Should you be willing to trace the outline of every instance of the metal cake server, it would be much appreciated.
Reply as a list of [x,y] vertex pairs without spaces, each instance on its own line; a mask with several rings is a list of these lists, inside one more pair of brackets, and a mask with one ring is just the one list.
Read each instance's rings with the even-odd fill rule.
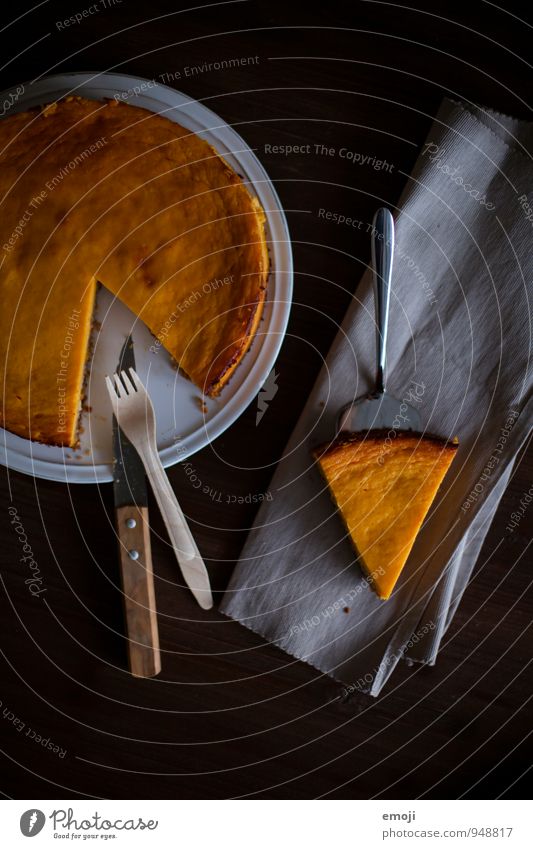
[[[379,208],[373,219],[372,244],[373,284],[375,304],[377,370],[374,390],[366,395],[356,399],[341,409],[337,421],[337,431],[361,432],[376,429],[421,431],[421,420],[418,410],[408,404],[406,399],[401,400],[389,394],[386,390],[386,350],[394,245],[394,220],[389,210],[385,208]],[[408,400],[417,400],[418,394],[411,392]]]

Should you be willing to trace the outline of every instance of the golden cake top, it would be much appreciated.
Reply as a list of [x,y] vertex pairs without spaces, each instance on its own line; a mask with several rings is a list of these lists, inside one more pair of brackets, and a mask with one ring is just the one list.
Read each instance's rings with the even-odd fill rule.
[[[49,442],[70,444],[78,412],[96,280],[109,289],[144,321],[180,367],[206,394],[216,394],[228,379],[248,347],[262,312],[268,268],[263,209],[242,180],[204,139],[164,117],[114,100],[102,102],[71,96],[43,108],[15,114],[0,122],[0,242],[3,262],[0,272],[0,285],[6,307],[0,316],[0,351],[4,425],[16,433]],[[67,378],[68,440],[58,430],[55,376],[62,360],[58,347],[73,309],[79,310],[79,326],[70,353]]]

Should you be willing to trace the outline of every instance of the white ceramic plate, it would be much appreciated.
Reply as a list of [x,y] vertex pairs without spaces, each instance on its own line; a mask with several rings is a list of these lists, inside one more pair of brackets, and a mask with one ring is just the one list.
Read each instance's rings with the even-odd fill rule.
[[[175,371],[165,350],[149,351],[155,340],[146,327],[123,305],[103,288],[98,294],[97,318],[101,323],[90,370],[87,404],[91,412],[83,414],[80,449],[76,450],[45,446],[18,437],[0,428],[0,462],[12,469],[44,478],[72,483],[92,483],[112,481],[111,411],[103,376],[114,371],[125,336],[132,330],[138,374],[147,386],[155,408],[158,428],[158,447],[164,467],[183,460],[212,441],[232,424],[256,396],[274,364],[285,333],[292,298],[292,257],[287,222],[275,190],[260,162],[239,135],[213,112],[179,92],[160,84],[128,75],[73,73],[47,77],[26,86],[12,108],[17,111],[54,100],[69,93],[78,93],[93,99],[111,98],[117,94],[128,94],[125,102],[156,112],[160,112],[206,139],[250,184],[266,212],[271,269],[264,315],[251,348],[218,398],[204,399],[206,411],[201,408],[201,393],[192,383]],[[0,94],[0,105],[9,99],[9,91]]]

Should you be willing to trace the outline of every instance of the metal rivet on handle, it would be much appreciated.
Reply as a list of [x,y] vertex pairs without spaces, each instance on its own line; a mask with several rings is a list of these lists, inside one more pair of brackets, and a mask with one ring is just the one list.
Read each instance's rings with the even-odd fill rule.
[[129,557],[133,560],[137,560],[139,557],[140,556],[138,551],[136,550],[131,550],[127,553],[129,553]]
[[136,524],[136,520],[133,518],[128,518],[126,521],[126,526],[129,528],[135,528],[137,523]]

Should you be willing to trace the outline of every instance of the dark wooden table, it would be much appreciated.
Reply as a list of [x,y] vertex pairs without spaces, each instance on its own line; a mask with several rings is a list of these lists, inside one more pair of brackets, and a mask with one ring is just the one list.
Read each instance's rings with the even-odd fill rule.
[[[531,645],[527,516],[511,535],[505,529],[510,514],[530,485],[531,462],[527,454],[515,473],[486,542],[475,573],[434,668],[399,668],[381,696],[342,703],[337,685],[216,612],[202,613],[186,592],[168,590],[177,569],[158,512],[152,502],[153,545],[164,669],[159,680],[135,681],[126,673],[111,486],[69,486],[2,473],[1,720],[4,795],[18,798],[316,797],[465,797],[521,796],[532,754],[528,743]],[[320,220],[316,210],[324,206],[369,222],[376,205],[396,202],[443,95],[457,96],[527,119],[531,81],[526,64],[532,29],[512,14],[484,1],[459,4],[414,2],[420,9],[383,2],[226,2],[182,12],[175,2],[102,1],[79,23],[56,25],[84,7],[79,0],[69,4],[45,2],[3,31],[1,87],[57,70],[116,70],[166,82],[205,103],[236,128],[263,161],[287,210],[295,257],[295,295],[289,330],[277,364],[279,391],[256,428],[256,401],[217,442],[192,458],[197,474],[217,493],[243,495],[264,491],[370,253],[367,234]],[[224,590],[258,505],[233,504],[192,488],[182,466],[168,472],[194,530],[218,594]],[[46,605],[28,593],[21,567],[19,544],[7,520],[11,502],[18,511],[47,588]],[[309,144],[348,148],[387,161],[393,167],[379,170],[315,152],[286,155],[269,153],[267,145]],[[185,69],[231,59],[248,60],[228,69]]]

